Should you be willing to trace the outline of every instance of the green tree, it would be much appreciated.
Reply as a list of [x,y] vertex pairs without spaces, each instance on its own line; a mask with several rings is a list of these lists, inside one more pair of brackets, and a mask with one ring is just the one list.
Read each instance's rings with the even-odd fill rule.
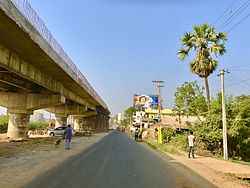
[[162,131],[162,135],[163,141],[165,143],[171,142],[170,141],[175,135],[176,134],[174,129],[169,127],[165,127]]
[[129,119],[125,118],[127,119],[123,119],[121,122],[121,126],[127,127],[129,124],[130,123]]
[[177,88],[177,90],[174,95],[175,97],[175,103],[174,110],[177,115],[178,115],[179,119],[179,123],[181,123],[180,120],[180,116],[185,114],[186,115],[193,115],[197,116],[204,115],[204,114],[207,110],[205,96],[204,98],[203,92],[204,88],[202,88],[197,85],[197,81],[193,81],[195,82],[185,82],[182,86]]
[[[218,154],[221,155],[222,153],[222,142],[223,138],[222,129],[222,110],[221,108],[222,104],[221,95],[220,92],[216,98],[211,100],[211,107],[206,116],[204,121],[196,122],[195,125],[190,127],[190,129],[194,131],[197,138],[198,142],[202,142],[202,144],[204,147],[204,149],[208,150],[214,154]],[[228,109],[233,105],[232,99],[228,96],[226,102],[227,103],[226,108],[227,106],[226,112],[230,112],[232,111]]]
[[229,152],[230,156],[234,158],[238,158],[242,159],[246,161],[250,161],[250,154],[249,156],[250,150],[250,100],[250,96],[238,96],[240,97],[236,97],[235,104],[234,108],[231,110],[232,116],[232,117],[229,123],[229,128],[228,132],[229,138],[228,140],[229,144]]
[[36,121],[32,122],[29,122],[29,130],[32,130],[41,129],[45,128],[47,124],[45,123],[47,122],[43,122]]
[[6,133],[8,128],[8,126],[9,116],[7,115],[4,115],[0,116],[0,133]]
[[205,79],[205,83],[207,99],[208,108],[210,109],[210,94],[209,89],[208,78],[216,69],[218,65],[218,61],[214,60],[214,56],[223,56],[226,51],[224,43],[227,39],[226,33],[222,32],[217,33],[215,28],[210,26],[208,24],[204,24],[193,27],[194,33],[186,32],[181,39],[182,47],[178,52],[178,56],[183,62],[192,50],[196,52],[195,58],[190,64],[190,68],[192,72],[196,74],[200,77]]
[[127,108],[124,112],[124,117],[129,118],[133,117],[133,113],[136,111],[134,107],[131,107]]
[[122,121],[123,126],[127,126],[132,122],[133,114],[136,110],[135,109],[134,107],[131,107],[127,108],[124,112],[124,116],[123,123]]

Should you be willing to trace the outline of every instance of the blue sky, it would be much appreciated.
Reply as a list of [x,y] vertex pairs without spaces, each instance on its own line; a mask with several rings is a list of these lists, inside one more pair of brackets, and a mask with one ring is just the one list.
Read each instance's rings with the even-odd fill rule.
[[[165,108],[173,107],[176,88],[186,81],[192,81],[197,80],[200,85],[204,85],[204,81],[189,71],[188,61],[193,58],[189,58],[184,62],[179,61],[176,54],[181,45],[180,39],[184,32],[192,30],[192,26],[204,23],[214,24],[217,29],[222,27],[222,31],[228,31],[232,26],[234,29],[229,34],[226,44],[227,54],[219,59],[219,69],[209,78],[211,95],[215,96],[220,90],[220,79],[217,75],[220,68],[226,68],[231,72],[226,77],[226,94],[238,95],[250,93],[250,68],[250,16],[240,23],[238,22],[250,13],[249,5],[233,19],[230,23],[223,27],[223,22],[235,13],[247,0],[240,0],[236,1],[230,0],[139,0],[74,0],[70,1],[62,0],[29,0],[30,4],[42,19],[55,38],[84,75],[106,103],[113,115],[123,111],[132,104],[134,94],[157,94],[157,86],[151,82],[156,79],[165,80],[161,95],[163,99]],[[225,11],[234,1],[234,5]]]

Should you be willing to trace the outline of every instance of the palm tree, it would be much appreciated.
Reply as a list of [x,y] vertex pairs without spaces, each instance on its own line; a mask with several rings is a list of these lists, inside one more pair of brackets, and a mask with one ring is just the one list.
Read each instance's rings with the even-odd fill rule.
[[181,39],[182,47],[178,52],[178,56],[183,62],[185,58],[192,51],[196,52],[195,58],[190,64],[190,68],[192,72],[205,79],[205,83],[206,93],[207,97],[208,109],[210,109],[210,96],[208,80],[209,75],[215,71],[218,66],[218,61],[214,60],[212,56],[220,56],[225,55],[226,51],[224,43],[227,39],[226,33],[222,32],[217,33],[215,28],[206,24],[201,24],[203,25],[193,27],[194,33],[186,32]]

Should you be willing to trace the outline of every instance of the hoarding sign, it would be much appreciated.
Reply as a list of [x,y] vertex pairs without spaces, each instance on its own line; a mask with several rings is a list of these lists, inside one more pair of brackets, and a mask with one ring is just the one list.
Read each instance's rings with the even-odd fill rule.
[[133,104],[134,108],[150,108],[157,109],[158,105],[158,96],[156,95],[149,95],[139,94],[135,94],[133,100]]

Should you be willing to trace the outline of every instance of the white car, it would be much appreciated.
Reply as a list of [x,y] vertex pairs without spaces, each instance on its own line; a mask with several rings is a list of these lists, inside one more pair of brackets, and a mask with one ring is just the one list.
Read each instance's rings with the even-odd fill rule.
[[[52,137],[53,136],[60,136],[64,135],[64,132],[67,127],[65,126],[60,126],[58,127],[53,129],[49,129],[48,131],[48,135]],[[75,135],[76,133],[76,131],[72,128],[71,127],[72,133],[72,135]]]

